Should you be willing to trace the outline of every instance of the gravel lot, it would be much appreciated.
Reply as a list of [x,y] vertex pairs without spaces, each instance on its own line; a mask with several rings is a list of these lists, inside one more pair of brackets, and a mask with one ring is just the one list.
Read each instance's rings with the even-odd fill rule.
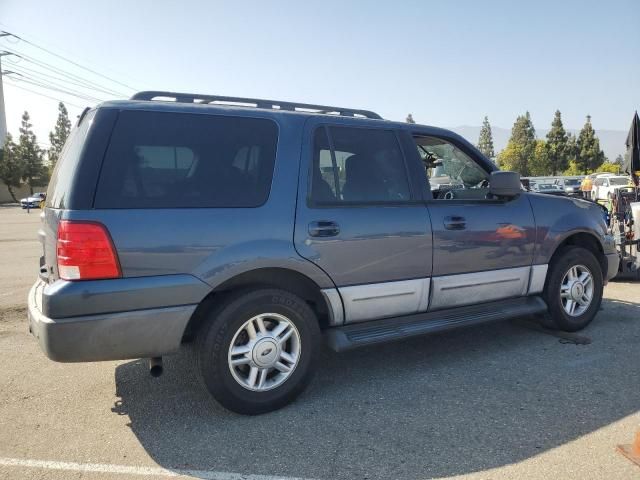
[[[188,477],[225,480],[245,478],[264,480],[280,477],[339,479],[511,478],[614,479],[640,478],[640,469],[614,451],[617,443],[629,443],[640,425],[640,283],[615,282],[606,287],[603,308],[593,325],[576,337],[558,338],[520,321],[494,324],[342,354],[324,352],[323,367],[310,389],[288,408],[258,417],[244,417],[229,413],[210,400],[191,373],[187,354],[165,358],[165,376],[151,379],[143,360],[86,364],[59,364],[48,361],[26,329],[25,298],[37,272],[40,247],[36,239],[39,211],[28,213],[14,207],[0,207],[0,478],[92,479]],[[591,340],[589,344],[577,344],[571,340]]]

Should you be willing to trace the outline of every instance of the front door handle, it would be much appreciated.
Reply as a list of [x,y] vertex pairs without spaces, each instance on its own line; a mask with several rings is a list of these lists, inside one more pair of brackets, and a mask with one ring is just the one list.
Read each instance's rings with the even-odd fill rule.
[[445,229],[450,230],[462,230],[466,229],[466,219],[461,216],[446,216],[443,221]]
[[336,222],[330,221],[314,221],[309,224],[308,229],[309,235],[312,237],[328,237],[337,236],[340,232],[339,226]]

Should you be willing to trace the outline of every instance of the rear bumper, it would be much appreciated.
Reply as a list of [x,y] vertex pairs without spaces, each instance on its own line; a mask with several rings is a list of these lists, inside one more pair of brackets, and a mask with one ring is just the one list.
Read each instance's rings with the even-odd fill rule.
[[620,258],[618,253],[606,254],[607,264],[607,272],[605,272],[605,283],[614,278],[618,274],[619,270]]
[[43,352],[52,360],[62,362],[81,362],[138,358],[159,356],[174,352],[179,348],[185,328],[197,305],[188,305],[128,311],[123,312],[51,319],[42,313],[42,300],[45,283],[39,279],[30,290],[28,300],[28,316],[30,332],[36,337]]

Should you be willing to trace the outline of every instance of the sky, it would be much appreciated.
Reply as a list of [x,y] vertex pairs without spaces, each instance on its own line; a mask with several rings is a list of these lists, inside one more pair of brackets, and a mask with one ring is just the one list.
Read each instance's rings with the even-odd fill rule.
[[[410,111],[418,123],[446,127],[481,124],[486,114],[493,126],[511,128],[517,115],[530,111],[535,127],[548,129],[556,109],[561,110],[566,128],[580,128],[589,114],[595,129],[628,130],[634,110],[640,109],[640,0],[576,1],[343,1],[150,1],[0,0],[0,28],[30,40],[31,44],[11,38],[0,39],[0,51],[8,48],[72,75],[78,75],[125,97],[137,90],[165,90],[296,101],[373,110],[390,120],[404,120]],[[57,115],[57,101],[18,89],[18,85],[65,101],[73,118],[86,106],[96,103],[25,83],[19,80],[6,81],[4,88],[8,130],[17,136],[22,111],[28,110],[39,142],[45,147]],[[34,68],[30,60],[2,57],[3,70]],[[56,57],[50,51],[120,83],[113,82]],[[91,95],[105,100],[116,96],[94,91]]]

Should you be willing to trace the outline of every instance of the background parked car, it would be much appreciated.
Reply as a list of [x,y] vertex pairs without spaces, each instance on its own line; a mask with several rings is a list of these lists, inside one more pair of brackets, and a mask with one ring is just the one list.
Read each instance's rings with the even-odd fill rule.
[[34,208],[40,208],[41,203],[46,197],[46,193],[42,192],[38,192],[26,198],[20,199],[21,209]]
[[606,200],[610,198],[615,190],[631,185],[631,179],[627,176],[623,176],[607,175],[605,176],[600,176],[595,179],[593,183],[592,197],[596,200]]
[[555,184],[565,191],[565,193],[570,196],[583,197],[583,193],[581,189],[581,179],[577,177],[566,177],[564,178],[560,178],[556,180]]
[[566,194],[564,190],[559,185],[551,183],[536,183],[533,188],[534,192],[554,195],[565,196]]

